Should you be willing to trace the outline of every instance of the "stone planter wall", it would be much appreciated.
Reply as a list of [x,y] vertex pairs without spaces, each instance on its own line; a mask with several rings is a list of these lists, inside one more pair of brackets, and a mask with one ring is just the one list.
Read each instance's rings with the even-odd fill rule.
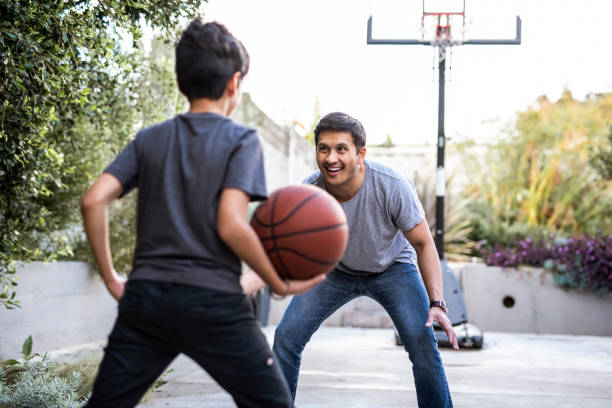
[[464,292],[466,304],[471,322],[488,331],[523,332],[546,334],[574,334],[612,336],[612,293],[602,297],[591,293],[583,293],[576,290],[566,290],[556,285],[551,274],[536,268],[506,269],[473,263],[463,265],[460,270],[459,279]]

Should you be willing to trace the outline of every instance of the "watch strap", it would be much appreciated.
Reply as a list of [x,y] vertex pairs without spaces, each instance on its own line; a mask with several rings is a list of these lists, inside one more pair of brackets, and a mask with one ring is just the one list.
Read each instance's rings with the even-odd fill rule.
[[446,303],[444,300],[433,300],[431,301],[430,302],[430,308],[434,307],[438,307],[442,309],[445,313],[447,312],[447,308]]

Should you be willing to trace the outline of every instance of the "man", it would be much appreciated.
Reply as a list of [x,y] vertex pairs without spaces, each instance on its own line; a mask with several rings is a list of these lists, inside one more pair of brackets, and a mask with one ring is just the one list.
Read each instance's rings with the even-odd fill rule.
[[[266,193],[262,149],[255,131],[232,122],[228,117],[240,100],[240,85],[249,68],[249,57],[242,44],[222,25],[194,20],[184,32],[176,48],[177,84],[190,102],[189,112],[141,131],[117,157],[93,185],[81,201],[85,229],[105,283],[111,295],[119,301],[118,317],[109,339],[88,407],[133,407],[178,353],[185,353],[199,364],[233,397],[238,407],[292,407],[293,403],[284,378],[242,292],[239,281],[242,258],[277,294],[302,293],[322,280],[323,276],[300,282],[281,280],[271,264],[257,236],[246,220],[247,204],[252,200],[264,200]],[[138,186],[138,231],[133,266],[127,285],[114,269],[109,244],[107,210],[110,202]]]
[[[391,317],[412,363],[419,407],[451,407],[452,403],[442,363],[432,329],[433,322],[440,324],[446,332],[454,348],[458,349],[456,336],[445,311],[442,289],[442,272],[437,252],[419,200],[412,183],[387,166],[365,160],[366,133],[359,121],[343,113],[335,112],[322,118],[315,129],[316,158],[319,169],[303,182],[319,186],[336,198],[345,211],[349,226],[349,240],[346,252],[336,269],[332,270],[324,282],[303,296],[294,296],[275,332],[274,349],[295,399],[302,350],[321,323],[344,304],[358,296],[369,296],[382,305]],[[247,291],[257,288],[255,275],[247,275],[242,282]],[[425,287],[418,275],[417,262]]]

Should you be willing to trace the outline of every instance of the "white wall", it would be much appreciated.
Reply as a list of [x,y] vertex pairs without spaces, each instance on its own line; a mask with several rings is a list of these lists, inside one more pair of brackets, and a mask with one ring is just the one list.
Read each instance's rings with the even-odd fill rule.
[[305,139],[297,134],[293,128],[279,125],[266,116],[264,112],[254,104],[248,94],[244,94],[241,101],[231,118],[238,123],[252,127],[256,129],[263,145],[267,185],[270,192],[287,185],[300,183],[304,178],[316,169],[315,153],[314,146]]
[[108,293],[100,277],[88,264],[80,262],[66,262],[50,263],[34,262],[18,268],[17,274],[19,283],[16,289],[22,307],[12,310],[0,310],[0,353],[4,359],[18,357],[23,343],[28,336],[33,335],[33,352],[44,352],[55,349],[105,339],[111,331],[116,315],[117,303]]
[[[574,289],[567,290],[555,285],[551,274],[536,268],[506,269],[498,267],[491,267],[478,263],[466,264],[461,268],[459,279],[464,292],[466,304],[470,321],[486,331],[521,332],[544,334],[571,334],[612,336],[612,294],[601,296],[591,293],[578,291]],[[503,299],[510,296],[515,302],[511,308],[503,305]]]

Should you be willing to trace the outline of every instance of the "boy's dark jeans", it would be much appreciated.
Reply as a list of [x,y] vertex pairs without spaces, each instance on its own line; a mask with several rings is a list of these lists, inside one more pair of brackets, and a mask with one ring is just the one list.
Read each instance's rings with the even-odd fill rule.
[[146,391],[179,353],[184,353],[195,361],[210,374],[212,378],[231,394],[238,407],[292,407],[293,403],[286,382],[244,295],[170,283],[140,280],[128,281],[125,293],[119,303],[119,313],[108,342],[88,407],[134,407]]

